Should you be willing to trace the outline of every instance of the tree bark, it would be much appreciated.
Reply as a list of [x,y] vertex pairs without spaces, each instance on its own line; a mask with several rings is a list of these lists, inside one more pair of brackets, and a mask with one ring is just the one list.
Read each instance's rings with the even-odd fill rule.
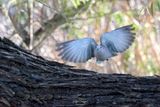
[[130,75],[124,74],[102,74],[91,71],[84,70],[80,69],[74,69],[73,67],[65,65],[52,61],[46,60],[39,56],[33,55],[19,47],[7,39],[3,38],[5,39],[0,39],[0,107],[65,107],[118,107],[156,107],[160,106],[160,79],[158,76],[142,77],[135,77]]

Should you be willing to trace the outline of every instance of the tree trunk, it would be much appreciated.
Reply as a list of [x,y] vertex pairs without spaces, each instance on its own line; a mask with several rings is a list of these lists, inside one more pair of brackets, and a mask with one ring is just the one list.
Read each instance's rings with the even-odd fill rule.
[[102,74],[91,71],[76,69],[70,66],[65,65],[52,61],[48,61],[38,56],[33,55],[17,46],[10,41],[4,38],[5,39],[0,39],[0,107],[65,107],[118,107],[152,107],[156,107],[160,106],[160,79],[158,76],[150,77],[135,77],[130,75],[122,74]]

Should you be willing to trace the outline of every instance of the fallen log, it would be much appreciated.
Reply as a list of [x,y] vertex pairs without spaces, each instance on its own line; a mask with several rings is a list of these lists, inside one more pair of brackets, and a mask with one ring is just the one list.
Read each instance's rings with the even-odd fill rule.
[[59,62],[49,61],[39,56],[34,55],[28,52],[17,46],[13,43],[7,39],[3,38],[4,39],[0,39],[0,107],[65,107],[118,107],[156,107],[160,106],[160,78],[157,76],[140,77],[136,77],[126,74],[102,74],[91,71],[79,69],[74,69],[73,67],[58,63]]

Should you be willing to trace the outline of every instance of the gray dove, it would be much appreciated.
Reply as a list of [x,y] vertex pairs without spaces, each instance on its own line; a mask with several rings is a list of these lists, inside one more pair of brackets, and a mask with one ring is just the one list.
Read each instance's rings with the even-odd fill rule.
[[116,54],[121,53],[128,49],[129,47],[133,42],[135,37],[134,36],[135,33],[132,32],[134,29],[132,25],[127,25],[129,26],[124,26],[116,29],[112,31],[103,33],[100,38],[100,44],[98,45],[94,39],[89,37],[84,38],[80,39],[72,40],[57,44],[57,51],[59,51],[59,56],[64,60],[72,62],[79,63],[85,62],[94,57],[96,57],[96,60],[99,61],[103,61],[107,60],[112,57],[118,55]]

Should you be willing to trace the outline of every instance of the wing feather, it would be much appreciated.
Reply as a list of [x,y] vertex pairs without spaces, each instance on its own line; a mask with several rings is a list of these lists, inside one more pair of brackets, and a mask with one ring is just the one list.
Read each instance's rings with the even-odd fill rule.
[[95,49],[97,45],[94,39],[90,38],[84,38],[82,39],[73,40],[65,42],[58,44],[57,45],[57,51],[59,51],[59,57],[60,55],[62,59],[72,62],[78,62],[76,63],[85,62],[93,57],[94,57],[94,49]]
[[132,26],[133,25],[127,25],[129,26],[124,26],[114,30],[110,32],[107,32],[102,35],[100,39],[101,45],[108,47],[108,46],[113,48],[110,48],[111,53],[117,53],[122,52],[129,48],[129,47],[132,43],[133,42],[135,37],[133,35],[135,34],[131,31],[134,30]]

